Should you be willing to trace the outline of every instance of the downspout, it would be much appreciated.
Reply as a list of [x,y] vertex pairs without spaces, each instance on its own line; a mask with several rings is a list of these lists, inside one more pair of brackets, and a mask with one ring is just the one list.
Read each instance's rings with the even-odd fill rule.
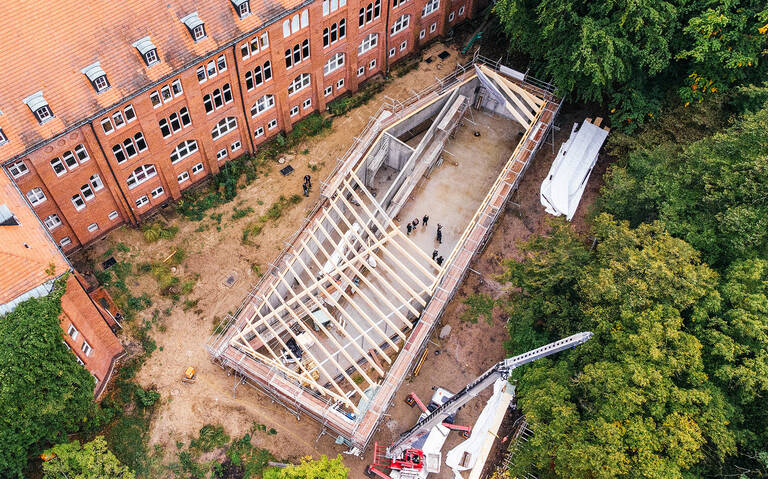
[[390,1],[388,0],[386,2],[387,6],[386,17],[385,32],[384,30],[385,38],[385,79],[389,78],[389,70],[390,72],[389,63],[389,32],[390,32],[389,28],[390,6]]
[[136,216],[131,207],[131,203],[129,202],[113,169],[111,165],[103,147],[99,139],[92,122],[88,123],[101,152],[102,155],[111,173],[119,191],[124,200],[127,209],[130,216],[133,217],[135,224],[139,225],[139,220]]
[[248,110],[246,110],[244,101],[243,88],[239,71],[239,61],[236,59],[238,58],[237,43],[233,44],[233,55],[237,78],[238,84],[238,89],[241,102],[241,105],[244,116],[247,129],[247,135],[249,139],[249,143],[251,147],[251,152],[255,154],[256,151],[253,136],[253,131],[250,127]]

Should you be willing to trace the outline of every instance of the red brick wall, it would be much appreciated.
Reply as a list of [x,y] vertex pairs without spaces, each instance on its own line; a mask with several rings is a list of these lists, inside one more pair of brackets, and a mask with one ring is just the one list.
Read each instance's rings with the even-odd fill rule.
[[[123,352],[123,348],[81,286],[75,278],[74,274],[70,274],[67,283],[67,289],[61,301],[63,310],[60,321],[64,336],[64,340],[89,371],[99,380],[95,391],[98,397],[110,373],[113,361]],[[71,324],[77,329],[77,336],[73,339],[68,333]],[[88,355],[82,350],[85,341],[92,349]]]
[[[265,29],[269,35],[269,47],[242,59],[240,46],[264,31],[257,32],[245,40],[194,65],[176,76],[122,104],[95,120],[35,151],[23,158],[31,172],[15,180],[24,194],[34,187],[42,187],[48,200],[33,208],[41,219],[55,213],[62,219],[62,225],[50,231],[57,242],[68,236],[72,242],[63,251],[69,252],[96,239],[114,227],[126,222],[136,224],[153,209],[171,200],[179,199],[183,191],[212,173],[216,173],[227,160],[247,152],[281,131],[289,131],[294,123],[315,111],[325,109],[327,102],[349,91],[356,91],[360,83],[371,77],[439,35],[443,35],[461,21],[469,17],[475,7],[475,0],[440,0],[439,9],[422,19],[421,12],[428,0],[407,0],[394,9],[383,0],[380,17],[360,28],[358,24],[358,12],[368,4],[368,0],[349,0],[346,5],[324,17],[320,0],[307,7],[310,25],[284,39],[282,18]],[[54,172],[48,162],[78,144],[85,145],[91,160],[59,177]],[[112,146],[138,133],[144,134],[148,149],[118,165],[112,151]],[[105,186],[81,211],[76,210],[70,199],[93,174],[98,174]],[[159,121],[179,111],[183,106],[189,109],[191,125],[165,139],[160,132]],[[206,114],[203,97],[226,84],[231,86],[233,100],[212,112]],[[181,81],[183,93],[155,109],[149,94],[176,79]],[[245,82],[245,73],[268,61],[272,62],[272,79],[248,91]],[[107,133],[102,129],[101,120],[125,109],[129,104],[133,107],[137,119]],[[310,39],[310,58],[286,70],[284,51],[305,40]],[[221,55],[226,57],[227,69],[201,83],[196,75],[196,69]],[[346,37],[327,47],[323,48],[323,29],[338,21],[346,17],[347,27]],[[154,164],[157,175],[131,189],[125,181],[138,166]],[[199,151],[175,164],[171,164],[170,154],[181,142],[196,139]],[[211,131],[219,120],[228,117],[237,118],[237,129],[213,141]],[[252,107],[265,93],[274,95],[276,106],[254,117],[249,113]],[[327,76],[323,76],[323,67],[331,56],[340,51],[345,53],[345,65]],[[311,86],[289,96],[287,87],[301,73],[311,74]],[[370,33],[379,33],[378,46],[357,58],[358,44]],[[411,14],[409,27],[393,36],[389,35],[391,25],[403,14]],[[205,169],[196,175],[192,175],[191,167],[202,162]],[[161,185],[165,193],[153,199],[150,192]],[[180,185],[177,178],[185,170],[191,178]],[[136,200],[146,195],[150,203],[138,208]],[[254,139],[254,130],[264,127],[265,134]],[[274,118],[278,126],[270,131],[266,125]],[[227,156],[217,161],[217,152],[227,149]],[[295,106],[299,106],[299,114],[292,116],[288,113]],[[88,225],[98,223],[98,230],[89,233]],[[331,95],[324,97],[324,88],[333,86]],[[310,108],[301,107],[306,99],[312,99]],[[342,77],[345,84],[340,90],[335,86]],[[231,151],[235,141],[243,145],[236,151]],[[107,215],[117,210],[117,217],[111,221]],[[357,76],[358,66],[366,68],[363,75]],[[464,15],[458,16],[458,9],[466,5]],[[388,58],[390,48],[396,48],[395,56]],[[448,21],[450,11],[456,12],[454,20]],[[426,36],[419,40],[419,33],[423,28]],[[399,49],[403,41],[407,42],[405,51]],[[375,68],[369,68],[370,61],[376,59]],[[434,22],[435,32],[428,32]]]

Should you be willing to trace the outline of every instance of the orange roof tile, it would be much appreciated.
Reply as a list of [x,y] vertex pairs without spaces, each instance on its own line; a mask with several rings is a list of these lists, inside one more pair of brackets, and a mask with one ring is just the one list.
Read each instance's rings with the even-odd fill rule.
[[[4,2],[0,19],[0,71],[4,72],[0,80],[0,126],[11,141],[0,148],[0,159],[10,159],[83,122],[175,72],[186,69],[202,57],[229,45],[239,37],[259,29],[312,0],[251,0],[252,14],[242,19],[238,17],[230,0],[57,0],[42,5],[38,2],[18,1]],[[38,91],[42,91],[56,118],[40,126],[22,99]],[[81,70],[98,60],[112,87],[98,95]],[[147,68],[133,43],[146,36],[150,37],[161,59],[161,63]],[[180,18],[196,11],[204,23],[207,37],[195,43]]]
[[[0,172],[0,205],[5,204],[18,220],[18,225],[0,226],[0,304],[4,304],[69,270],[69,266],[64,257],[50,238],[44,228],[4,172]],[[50,269],[50,264],[54,264],[54,276],[50,275],[45,271]]]

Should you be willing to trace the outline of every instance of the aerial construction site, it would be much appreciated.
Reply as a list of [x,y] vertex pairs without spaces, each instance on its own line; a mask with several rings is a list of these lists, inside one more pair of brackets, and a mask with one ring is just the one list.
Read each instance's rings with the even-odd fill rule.
[[[406,101],[388,101],[375,113],[322,186],[321,198],[269,269],[219,331],[207,343],[208,352],[219,365],[241,381],[256,386],[297,416],[307,415],[320,423],[323,431],[333,433],[356,454],[365,450],[404,379],[419,365],[428,342],[446,306],[462,283],[473,257],[484,248],[496,222],[537,151],[547,139],[561,104],[550,85],[477,55],[468,63]],[[430,218],[415,225],[412,219]]]

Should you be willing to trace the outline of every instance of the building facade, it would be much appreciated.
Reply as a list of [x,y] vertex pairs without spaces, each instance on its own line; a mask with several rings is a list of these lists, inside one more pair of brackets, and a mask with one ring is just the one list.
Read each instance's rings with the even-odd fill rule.
[[[219,170],[229,159],[257,150],[261,144],[343,94],[357,90],[359,85],[469,17],[476,8],[476,0],[332,0],[263,2],[255,0],[127,0],[121,3],[98,1],[92,9],[72,0],[59,0],[44,12],[25,2],[15,2],[0,22],[2,43],[19,45],[29,56],[2,56],[5,70],[17,73],[0,81],[0,163],[63,251],[68,253],[91,242],[122,223],[137,224],[154,208],[181,197],[183,191]],[[46,34],[33,25],[46,25]]]
[[108,312],[91,299],[84,287],[84,283],[67,261],[42,224],[22,198],[20,193],[5,175],[0,175],[0,264],[4,266],[0,270],[0,321],[7,320],[4,316],[12,311],[23,301],[46,296],[52,292],[56,281],[66,281],[66,290],[61,299],[62,312],[59,318],[63,341],[75,356],[77,361],[92,373],[96,381],[95,396],[100,396],[110,379],[116,362],[123,354],[123,348],[108,324]]

